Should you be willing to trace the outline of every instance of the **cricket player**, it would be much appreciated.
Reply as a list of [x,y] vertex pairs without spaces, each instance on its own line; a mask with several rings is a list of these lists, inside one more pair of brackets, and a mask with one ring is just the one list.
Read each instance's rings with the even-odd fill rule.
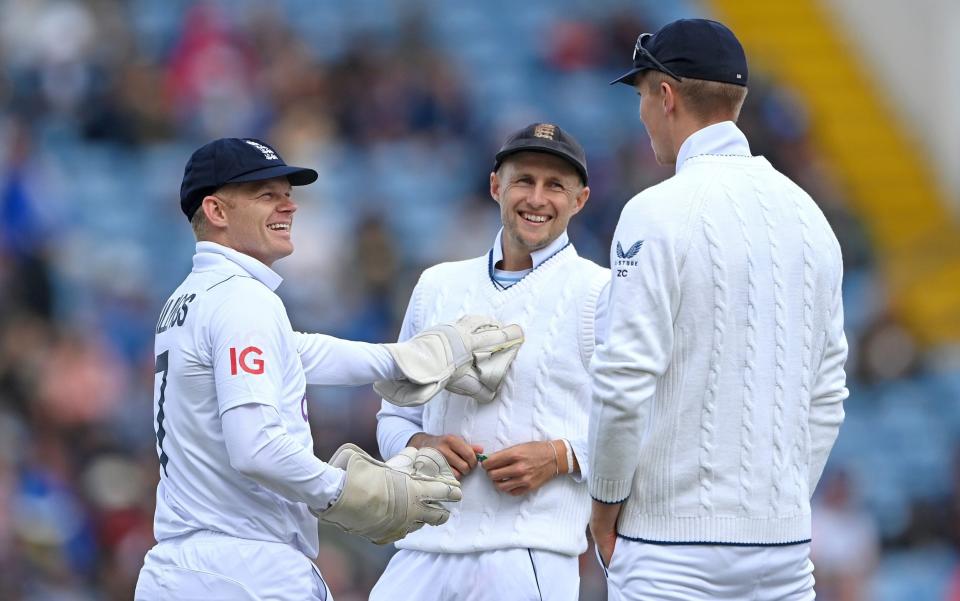
[[406,446],[439,448],[463,483],[463,497],[444,526],[417,531],[398,543],[399,549],[370,595],[371,601],[433,601],[576,600],[579,592],[578,556],[587,548],[585,534],[590,506],[586,488],[586,443],[590,385],[588,365],[595,344],[596,322],[601,320],[609,271],[578,256],[566,233],[568,221],[582,209],[590,196],[585,155],[578,141],[556,125],[538,122],[513,133],[498,152],[490,179],[490,194],[499,205],[503,225],[488,253],[472,260],[441,264],[424,271],[411,296],[399,340],[414,338],[424,325],[467,312],[487,313],[523,327],[525,341],[498,394],[492,387],[474,394],[458,394],[450,387],[427,406],[399,407],[384,401],[378,417],[378,439],[382,455],[390,456]]
[[640,98],[640,115],[659,163],[676,165],[676,175],[632,198],[622,212],[612,244],[608,334],[593,357],[594,383],[590,438],[590,493],[594,501],[590,527],[607,571],[610,600],[719,600],[797,601],[815,599],[809,554],[811,530],[810,500],[844,417],[846,344],[841,299],[842,264],[838,242],[814,200],[761,157],[751,156],[749,144],[735,123],[747,91],[748,71],[743,49],[731,30],[713,20],[678,20],[637,39],[631,70],[615,81],[633,86]]
[[286,165],[275,150],[257,139],[219,139],[198,149],[187,163],[181,189],[181,207],[198,237],[192,271],[163,307],[156,329],[155,423],[160,466],[155,522],[156,545],[146,556],[134,596],[138,600],[323,600],[332,598],[312,560],[318,554],[318,518],[378,543],[391,542],[424,525],[442,524],[450,513],[441,503],[460,500],[460,486],[441,455],[432,449],[405,451],[386,465],[352,445],[343,445],[327,464],[313,456],[305,384],[356,385],[383,379],[402,380],[406,386],[396,402],[422,403],[448,383],[474,378],[473,370],[489,368],[484,357],[502,357],[499,350],[517,345],[521,337],[517,327],[504,329],[484,318],[470,317],[428,330],[425,335],[397,345],[374,345],[294,332],[276,289],[282,281],[270,266],[293,251],[291,232],[296,207],[291,188],[316,181],[316,171]]

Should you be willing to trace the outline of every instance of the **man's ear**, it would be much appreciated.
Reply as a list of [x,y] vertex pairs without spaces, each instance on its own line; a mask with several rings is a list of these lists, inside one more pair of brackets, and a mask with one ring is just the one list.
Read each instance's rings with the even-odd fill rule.
[[208,195],[203,198],[201,206],[199,210],[202,210],[208,223],[215,227],[221,228],[226,227],[228,220],[224,208],[224,204],[216,197],[212,195]]
[[666,81],[661,81],[660,85],[660,89],[664,114],[664,116],[674,111],[676,107],[676,100],[677,100],[674,88]]
[[500,200],[501,188],[501,182],[499,177],[496,171],[490,173],[490,186],[489,190],[490,194],[494,201],[499,204]]
[[584,186],[577,196],[575,200],[576,204],[576,209],[574,212],[574,214],[578,213],[585,205],[589,199],[590,193],[590,189],[588,186]]

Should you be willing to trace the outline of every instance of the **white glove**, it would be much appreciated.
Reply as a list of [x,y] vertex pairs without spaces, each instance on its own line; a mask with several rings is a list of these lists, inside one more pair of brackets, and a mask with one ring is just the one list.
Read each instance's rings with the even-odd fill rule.
[[[328,464],[347,470],[343,490],[332,506],[318,514],[321,520],[335,525],[347,532],[358,535],[378,544],[395,542],[426,524],[439,525],[447,521],[450,512],[439,503],[459,501],[462,497],[460,486],[442,456],[437,452],[442,465],[432,453],[420,453],[410,447],[392,460],[402,470],[374,459],[357,446],[347,443],[335,451]],[[449,476],[444,475],[444,465]]]
[[399,453],[385,462],[387,466],[411,475],[415,478],[434,478],[459,487],[459,483],[446,459],[439,450],[431,447],[425,447],[418,449],[414,447],[406,447]]
[[520,349],[520,342],[510,347],[496,352],[474,352],[474,363],[458,378],[451,380],[444,388],[451,392],[472,397],[482,404],[491,402],[495,397],[505,377],[507,371]]
[[523,341],[523,332],[518,324],[503,326],[495,319],[483,316],[469,315],[461,318],[453,324],[442,324],[428,328],[407,342],[385,345],[404,375],[404,380],[375,382],[374,389],[386,400],[398,406],[422,405],[451,383],[456,388],[451,390],[460,394],[478,395],[478,401],[485,402],[492,400],[509,366]]

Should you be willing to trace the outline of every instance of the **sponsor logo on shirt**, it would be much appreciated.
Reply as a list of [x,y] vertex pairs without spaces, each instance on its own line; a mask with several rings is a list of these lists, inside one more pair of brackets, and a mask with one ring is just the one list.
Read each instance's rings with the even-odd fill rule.
[[637,262],[632,260],[639,252],[644,242],[643,240],[638,240],[625,252],[619,240],[616,245],[616,252],[618,259],[615,264],[618,265],[636,266]]
[[249,359],[250,355],[262,356],[262,350],[254,346],[249,346],[238,352],[234,346],[229,349],[230,355],[231,375],[238,375],[238,369],[250,374],[259,375],[264,373],[265,365],[264,360],[259,358]]

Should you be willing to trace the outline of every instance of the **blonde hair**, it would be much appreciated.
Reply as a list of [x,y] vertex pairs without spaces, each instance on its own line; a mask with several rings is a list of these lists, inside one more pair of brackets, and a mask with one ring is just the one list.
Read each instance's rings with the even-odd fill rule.
[[684,77],[681,82],[662,72],[651,70],[643,77],[648,90],[659,91],[661,82],[667,82],[681,99],[685,107],[696,117],[702,120],[711,120],[715,119],[737,121],[748,91],[746,86]]

